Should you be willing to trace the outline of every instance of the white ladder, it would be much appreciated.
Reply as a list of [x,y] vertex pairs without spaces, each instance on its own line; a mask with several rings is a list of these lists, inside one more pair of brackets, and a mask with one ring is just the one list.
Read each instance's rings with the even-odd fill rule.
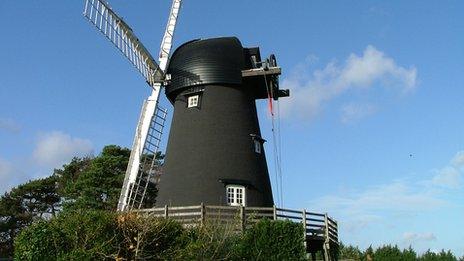
[[143,147],[142,154],[140,158],[138,172],[134,182],[129,185],[129,193],[127,201],[128,210],[137,209],[141,208],[146,194],[149,183],[155,184],[158,182],[160,173],[160,167],[156,157],[159,150],[163,130],[167,114],[167,110],[157,106],[154,114],[152,118],[145,142]]

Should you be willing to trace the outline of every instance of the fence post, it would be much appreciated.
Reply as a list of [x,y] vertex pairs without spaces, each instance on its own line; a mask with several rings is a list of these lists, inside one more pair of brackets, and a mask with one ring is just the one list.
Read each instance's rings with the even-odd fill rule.
[[273,205],[273,220],[277,220],[277,210],[275,205]]
[[325,239],[323,247],[325,260],[331,261],[329,260],[330,256],[329,252],[330,247],[329,234],[328,214],[326,213],[324,214],[325,232]]
[[201,206],[201,211],[200,209],[201,215],[201,225],[204,225],[205,221],[205,206],[203,202],[202,201],[200,208]]
[[245,208],[242,204],[240,207],[240,219],[241,231],[243,232],[245,228]]
[[167,220],[168,216],[168,205],[165,205],[164,214],[164,216]]
[[302,215],[303,229],[304,227],[303,233],[305,249],[307,249],[307,241],[306,234],[307,230],[306,217],[306,209],[303,209],[302,213],[303,217]]

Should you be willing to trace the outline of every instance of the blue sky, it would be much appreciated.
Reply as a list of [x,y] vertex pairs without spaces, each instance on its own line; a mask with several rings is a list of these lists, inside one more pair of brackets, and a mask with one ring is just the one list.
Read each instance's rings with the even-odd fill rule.
[[[260,46],[263,55],[275,53],[283,72],[280,85],[291,90],[292,97],[280,101],[284,206],[291,208],[304,208],[320,212],[327,212],[339,221],[341,240],[364,247],[389,243],[405,247],[411,245],[418,251],[448,249],[464,256],[464,234],[457,228],[464,227],[464,125],[463,121],[464,109],[464,42],[463,1],[449,1],[194,1],[184,0],[174,46],[192,39],[222,36],[238,36],[245,46]],[[83,18],[81,1],[0,1],[0,21],[3,25],[0,46],[0,179],[0,192],[29,179],[45,176],[75,155],[97,154],[107,144],[130,146],[142,101],[151,91],[130,64]],[[150,51],[156,56],[170,5],[169,1],[113,1],[112,6],[131,26]],[[274,182],[271,123],[266,111],[265,101],[258,101],[263,136],[268,140],[266,147],[271,178]],[[170,104],[163,100],[163,105],[171,110]]]

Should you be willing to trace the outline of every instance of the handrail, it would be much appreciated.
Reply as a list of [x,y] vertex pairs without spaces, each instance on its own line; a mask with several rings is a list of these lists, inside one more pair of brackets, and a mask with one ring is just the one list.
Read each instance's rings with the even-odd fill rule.
[[209,219],[223,219],[224,221],[236,219],[240,224],[240,229],[243,230],[248,224],[252,224],[258,220],[264,218],[283,220],[289,220],[303,225],[304,229],[304,235],[306,240],[324,240],[325,243],[333,243],[338,244],[338,223],[326,214],[311,212],[307,212],[305,209],[301,210],[296,210],[273,207],[253,207],[231,206],[206,205],[202,204],[193,206],[168,206],[146,209],[135,210],[134,212],[146,213],[161,217],[177,219],[180,223],[191,224],[196,222],[202,224]]

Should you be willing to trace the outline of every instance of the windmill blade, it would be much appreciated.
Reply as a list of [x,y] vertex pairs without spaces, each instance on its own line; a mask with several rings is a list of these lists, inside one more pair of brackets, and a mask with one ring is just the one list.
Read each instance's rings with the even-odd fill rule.
[[172,46],[174,34],[180,9],[182,4],[182,0],[173,0],[164,35],[161,43],[159,55],[159,63],[162,70],[164,71],[166,68]]
[[128,59],[142,75],[150,86],[154,87],[155,84],[164,82],[165,77],[164,73],[148,51],[132,31],[132,30],[111,8],[104,0],[86,0],[83,15],[116,46]]

